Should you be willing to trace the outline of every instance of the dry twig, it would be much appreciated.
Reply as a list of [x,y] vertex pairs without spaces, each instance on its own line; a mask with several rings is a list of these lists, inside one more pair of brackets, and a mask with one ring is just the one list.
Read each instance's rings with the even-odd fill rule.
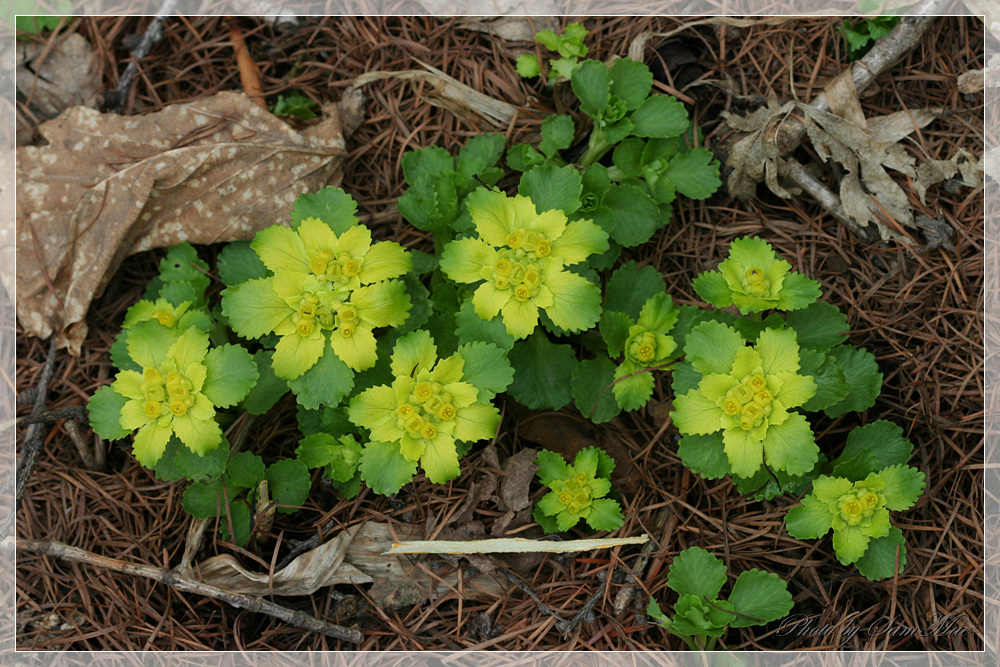
[[70,561],[83,563],[131,575],[144,577],[167,585],[183,593],[193,593],[222,601],[232,606],[254,612],[265,614],[313,632],[354,643],[361,643],[364,637],[360,631],[329,623],[300,611],[286,608],[257,596],[234,594],[198,581],[174,570],[146,565],[129,563],[99,555],[52,540],[36,541],[17,540],[16,549],[44,554]]

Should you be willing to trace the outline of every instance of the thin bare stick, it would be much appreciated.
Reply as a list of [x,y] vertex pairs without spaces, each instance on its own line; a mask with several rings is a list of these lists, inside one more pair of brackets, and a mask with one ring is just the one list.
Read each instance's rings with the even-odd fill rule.
[[[860,93],[880,75],[891,68],[917,45],[927,29],[950,2],[950,0],[928,0],[915,8],[913,14],[901,17],[899,23],[884,37],[878,40],[868,52],[852,66],[851,74],[856,90]],[[793,116],[787,119],[780,127],[774,140],[775,145],[786,155],[796,149],[806,133],[806,127],[801,119]],[[808,105],[821,111],[830,111],[830,102],[825,91],[818,94]]]
[[361,643],[364,637],[360,631],[327,622],[300,611],[289,609],[257,596],[234,594],[191,578],[175,570],[140,564],[129,563],[96,554],[52,540],[36,541],[26,541],[18,539],[15,546],[19,550],[44,554],[74,562],[78,562],[118,572],[150,579],[167,585],[183,593],[193,593],[222,601],[234,607],[268,615],[301,628],[353,643]]
[[79,454],[85,465],[89,470],[98,470],[96,460],[80,431],[76,421],[71,419],[66,421],[63,425],[67,433],[70,437],[77,449]]
[[535,591],[515,573],[503,567],[499,567],[498,570],[512,583],[525,593],[533,600],[540,611],[552,617],[557,620],[557,625],[561,626],[569,622],[543,602]]
[[138,72],[139,61],[148,55],[153,47],[163,39],[162,26],[164,18],[173,15],[178,0],[166,0],[146,30],[138,46],[131,53],[132,57],[115,90],[105,93],[104,105],[107,111],[120,114],[133,79]]
[[[15,503],[0,527],[0,540],[8,535],[21,505],[26,487],[44,443],[40,424],[31,424],[27,429],[20,454],[16,462],[13,477],[15,489]],[[46,406],[48,386],[54,371],[57,348],[56,336],[51,336],[48,355],[36,389],[36,400],[31,416],[36,417],[46,410]],[[3,491],[9,490],[11,479],[9,477],[3,486]]]
[[563,638],[569,637],[582,622],[593,622],[594,615],[593,612],[594,607],[603,599],[607,590],[605,583],[607,574],[603,571],[598,571],[597,576],[601,585],[598,588],[591,596],[580,610],[571,619],[557,623],[557,628],[562,634]]

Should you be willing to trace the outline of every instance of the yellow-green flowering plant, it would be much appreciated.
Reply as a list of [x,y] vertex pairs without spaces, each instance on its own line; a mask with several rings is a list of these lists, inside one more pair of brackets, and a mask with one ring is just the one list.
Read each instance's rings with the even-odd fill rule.
[[504,354],[492,344],[476,343],[460,347],[456,353],[440,360],[434,342],[427,331],[419,330],[398,339],[391,356],[392,384],[373,387],[361,392],[351,400],[348,412],[351,422],[370,431],[371,441],[365,446],[360,465],[361,477],[373,490],[384,495],[396,492],[415,475],[418,461],[429,480],[435,483],[444,483],[459,476],[460,445],[495,437],[500,418],[499,410],[488,401],[498,392],[504,390],[511,380],[512,372]]
[[207,331],[209,324],[208,313],[198,309],[190,309],[192,301],[184,301],[176,307],[166,299],[160,298],[154,301],[146,300],[141,300],[128,309],[122,325],[123,328],[128,328],[135,324],[155,319],[163,326],[181,331],[189,326],[197,326],[203,330]]
[[697,277],[692,285],[703,299],[719,308],[736,305],[743,314],[771,309],[793,310],[805,307],[814,302],[820,295],[819,283],[791,270],[791,265],[776,254],[768,243],[757,237],[744,237],[732,241],[729,257],[720,264],[717,271],[708,271]]
[[678,320],[678,311],[669,295],[661,292],[651,297],[643,304],[638,319],[631,318],[628,314],[606,309],[601,318],[600,329],[603,337],[608,346],[609,357],[623,356],[615,371],[612,391],[619,406],[624,410],[635,410],[646,404],[652,395],[654,387],[654,377],[648,370],[665,368],[676,357],[677,344],[669,334]]
[[889,512],[909,509],[921,495],[925,480],[924,473],[906,465],[912,454],[913,444],[903,436],[902,428],[887,421],[877,420],[850,431],[844,450],[812,481],[812,492],[802,497],[802,504],[788,510],[786,523],[789,534],[799,539],[816,539],[833,530],[833,546],[841,564],[854,564],[862,575],[871,580],[887,579],[902,571],[906,564],[906,548],[902,531],[891,525]]
[[223,441],[222,431],[216,419],[216,408],[232,406],[241,400],[258,380],[257,369],[249,353],[240,346],[226,345],[209,349],[209,335],[195,327],[189,327],[178,336],[170,329],[154,320],[132,326],[127,337],[128,354],[141,370],[121,370],[112,385],[100,390],[92,397],[88,406],[93,427],[103,438],[120,439],[134,431],[133,454],[142,465],[151,468],[157,464],[173,435],[191,452],[204,456],[217,448]]
[[[327,194],[333,212],[324,220],[308,215],[294,222],[293,228],[277,225],[259,231],[250,245],[270,275],[253,278],[225,289],[221,306],[233,330],[245,338],[254,339],[274,334],[278,337],[271,362],[277,377],[294,382],[319,365],[319,372],[338,376],[342,390],[333,402],[338,402],[350,389],[355,372],[373,367],[377,360],[377,345],[374,332],[376,328],[401,325],[408,318],[411,302],[403,282],[397,279],[413,267],[409,254],[398,243],[383,241],[373,243],[370,231],[355,218],[356,203],[340,190]],[[291,384],[294,391],[309,383]]]
[[[847,478],[822,475],[813,480],[813,492],[802,499],[802,505],[790,509],[785,520],[789,534],[800,539],[816,539],[833,530],[833,546],[841,563],[846,565],[856,563],[865,556],[873,540],[889,537],[891,529],[889,510],[906,510],[913,506],[923,491],[925,474],[906,465],[894,465],[877,472],[869,473],[864,479],[853,482]],[[895,563],[895,542],[890,542],[891,551],[881,557]],[[891,564],[888,569],[871,578],[881,578],[893,575],[895,568]],[[864,569],[867,564],[859,564],[859,568],[868,576]],[[880,566],[873,562],[871,566]]]
[[802,405],[817,391],[813,377],[799,374],[799,348],[794,330],[764,330],[752,347],[732,328],[719,322],[706,322],[695,327],[687,337],[685,353],[694,370],[703,375],[696,388],[676,397],[671,417],[681,434],[721,437],[731,471],[742,477],[752,477],[764,463],[793,475],[801,475],[811,470],[817,460],[818,451],[811,428],[804,416],[792,410]]
[[[673,388],[678,400],[678,425],[682,434],[679,453],[686,466],[710,480],[730,474],[739,491],[756,498],[772,498],[782,493],[801,493],[829,460],[817,450],[805,414],[823,411],[829,418],[871,407],[880,392],[882,377],[872,353],[846,344],[847,318],[834,305],[816,300],[820,293],[819,284],[790,270],[791,264],[777,257],[770,245],[758,238],[737,238],[716,271],[705,272],[693,282],[698,294],[717,307],[735,306],[745,315],[680,306],[679,323],[672,333],[682,348],[686,359],[674,367]],[[746,367],[734,375],[735,367],[705,371],[716,361],[727,362],[737,349],[755,345],[762,362],[772,358],[789,365],[786,371],[805,379],[788,381],[762,373],[756,383],[762,381],[770,393],[763,395],[751,382],[756,374]],[[701,409],[708,402],[723,412],[728,423],[722,430],[708,429],[709,413]],[[704,381],[711,374],[726,373],[743,388],[726,385],[724,393]]]
[[480,188],[469,195],[466,202],[479,237],[454,240],[443,249],[440,267],[447,277],[459,283],[478,284],[472,299],[476,314],[483,320],[491,320],[501,313],[507,333],[517,339],[527,338],[539,322],[539,311],[543,310],[557,327],[569,332],[578,332],[592,327],[599,319],[601,295],[598,286],[566,268],[584,261],[592,254],[608,250],[608,235],[591,221],[585,219],[568,222],[565,213],[559,210],[537,211],[531,199],[522,195],[510,197],[501,192]]
[[560,454],[547,450],[541,450],[536,458],[537,474],[540,481],[552,490],[536,504],[533,515],[535,519],[546,531],[551,533],[568,531],[583,520],[594,530],[615,530],[625,524],[619,503],[615,499],[605,497],[611,490],[610,476],[615,466],[614,460],[600,448],[588,447],[579,451],[572,465],[568,464]]

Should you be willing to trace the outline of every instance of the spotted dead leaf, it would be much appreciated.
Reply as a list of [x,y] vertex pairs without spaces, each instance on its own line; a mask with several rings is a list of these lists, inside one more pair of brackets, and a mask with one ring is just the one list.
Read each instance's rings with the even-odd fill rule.
[[[325,107],[323,121],[300,133],[241,94],[222,92],[210,98],[176,105],[146,116],[123,117],[76,106],[38,128],[48,144],[17,149],[16,183],[17,315],[27,333],[44,338],[55,332],[61,344],[77,355],[87,330],[83,320],[91,300],[102,291],[122,260],[129,254],[186,241],[201,244],[251,238],[258,229],[287,220],[296,196],[340,181],[340,165],[345,155],[344,132],[357,126],[361,112],[360,94],[344,97],[354,103],[349,114],[344,104]],[[10,292],[9,275],[3,277]]]

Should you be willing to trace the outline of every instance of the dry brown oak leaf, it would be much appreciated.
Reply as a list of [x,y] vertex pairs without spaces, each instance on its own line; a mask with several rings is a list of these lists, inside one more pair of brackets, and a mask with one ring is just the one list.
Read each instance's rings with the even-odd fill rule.
[[44,338],[55,332],[61,345],[78,355],[87,330],[84,319],[91,300],[101,293],[125,256],[185,241],[202,244],[252,238],[258,229],[287,221],[297,195],[339,183],[345,151],[344,134],[358,127],[362,111],[361,93],[344,95],[350,103],[324,107],[324,120],[300,133],[240,93],[222,92],[210,98],[172,106],[144,116],[123,117],[76,106],[38,128],[48,145],[17,148],[16,185],[17,315],[26,333]]

